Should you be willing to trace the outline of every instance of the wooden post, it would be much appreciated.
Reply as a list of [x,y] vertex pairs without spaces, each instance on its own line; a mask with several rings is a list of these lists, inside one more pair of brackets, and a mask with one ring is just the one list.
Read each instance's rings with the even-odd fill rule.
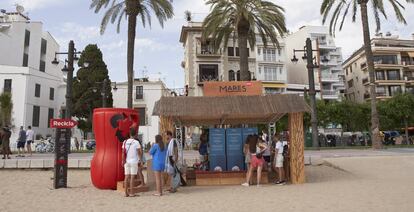
[[292,184],[300,184],[305,183],[304,148],[304,140],[303,117],[303,113],[290,113],[289,116],[290,143],[289,149],[290,161],[290,177]]

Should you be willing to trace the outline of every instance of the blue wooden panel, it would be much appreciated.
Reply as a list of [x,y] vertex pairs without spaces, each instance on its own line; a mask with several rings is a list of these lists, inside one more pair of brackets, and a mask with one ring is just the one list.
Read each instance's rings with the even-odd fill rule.
[[216,167],[220,167],[224,172],[227,168],[226,163],[226,155],[225,134],[225,129],[210,128],[209,135],[210,155],[209,153],[210,169],[212,172]]
[[240,128],[235,128],[231,129],[227,129],[226,132],[226,143],[227,163],[227,171],[231,171],[233,167],[237,166],[238,168],[242,170],[244,166],[243,145],[242,133],[242,129]]

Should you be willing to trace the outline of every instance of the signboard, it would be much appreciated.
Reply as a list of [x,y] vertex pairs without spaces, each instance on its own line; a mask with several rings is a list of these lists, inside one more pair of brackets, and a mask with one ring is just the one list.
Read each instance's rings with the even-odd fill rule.
[[233,167],[234,167],[238,166],[239,170],[243,170],[244,166],[243,153],[243,149],[244,143],[242,137],[242,129],[240,128],[234,128],[230,129],[226,129],[226,141],[227,169],[228,171],[232,171]]
[[72,128],[76,126],[77,124],[77,122],[73,120],[69,119],[50,119],[50,128],[58,128],[62,129],[67,128]]
[[68,153],[70,149],[71,128],[75,127],[77,124],[77,122],[70,119],[50,119],[50,128],[57,128],[56,132],[55,141],[55,152],[54,175],[54,189],[63,188],[67,188],[67,180],[68,158]]
[[263,93],[263,89],[262,82],[258,81],[232,81],[228,82],[205,82],[204,85],[204,96],[241,96],[262,95]]
[[210,154],[209,153],[210,169],[213,172],[216,167],[220,167],[223,172],[227,169],[226,164],[226,152],[225,147],[226,149],[225,142],[225,129],[211,128],[210,127],[209,134]]

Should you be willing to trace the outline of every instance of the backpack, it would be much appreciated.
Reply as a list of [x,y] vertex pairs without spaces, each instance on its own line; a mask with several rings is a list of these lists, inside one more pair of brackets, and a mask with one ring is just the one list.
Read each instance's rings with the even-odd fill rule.
[[282,142],[283,150],[283,154],[282,152],[283,157],[287,157],[289,154],[288,148],[289,150],[289,148],[287,144],[285,145],[284,146]]

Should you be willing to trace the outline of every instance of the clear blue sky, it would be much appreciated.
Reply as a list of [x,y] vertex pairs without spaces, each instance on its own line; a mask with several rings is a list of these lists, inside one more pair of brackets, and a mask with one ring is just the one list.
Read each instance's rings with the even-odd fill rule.
[[[97,44],[103,52],[105,61],[109,68],[111,81],[126,81],[126,45],[127,41],[126,26],[126,20],[122,25],[120,34],[117,34],[114,26],[108,27],[104,35],[99,35],[99,27],[103,13],[97,14],[89,10],[90,0],[0,0],[0,8],[9,11],[13,11],[15,2],[23,5],[30,18],[34,21],[40,21],[44,23],[44,28],[52,34],[60,43],[62,50],[66,49],[67,44],[70,39],[74,40],[78,49],[82,50],[86,44],[93,43]],[[146,67],[149,76],[160,73],[169,87],[184,87],[184,72],[180,65],[183,58],[183,49],[179,41],[181,26],[185,24],[184,11],[189,10],[194,13],[194,21],[201,21],[210,9],[204,5],[204,0],[175,0],[173,4],[176,16],[165,24],[165,28],[161,29],[155,19],[151,30],[148,26],[145,30],[140,24],[137,28],[137,32],[135,64],[135,77],[142,77],[142,70]],[[319,14],[320,0],[272,0],[286,9],[287,24],[290,31],[296,31],[301,25],[321,25],[321,19]],[[348,22],[342,32],[337,33],[335,40],[337,45],[343,48],[344,59],[362,45],[361,24]],[[411,35],[414,31],[414,5],[409,5],[404,13],[409,24],[406,26],[397,24],[393,16],[383,23],[383,32],[390,31],[398,31],[402,38],[411,39]]]

